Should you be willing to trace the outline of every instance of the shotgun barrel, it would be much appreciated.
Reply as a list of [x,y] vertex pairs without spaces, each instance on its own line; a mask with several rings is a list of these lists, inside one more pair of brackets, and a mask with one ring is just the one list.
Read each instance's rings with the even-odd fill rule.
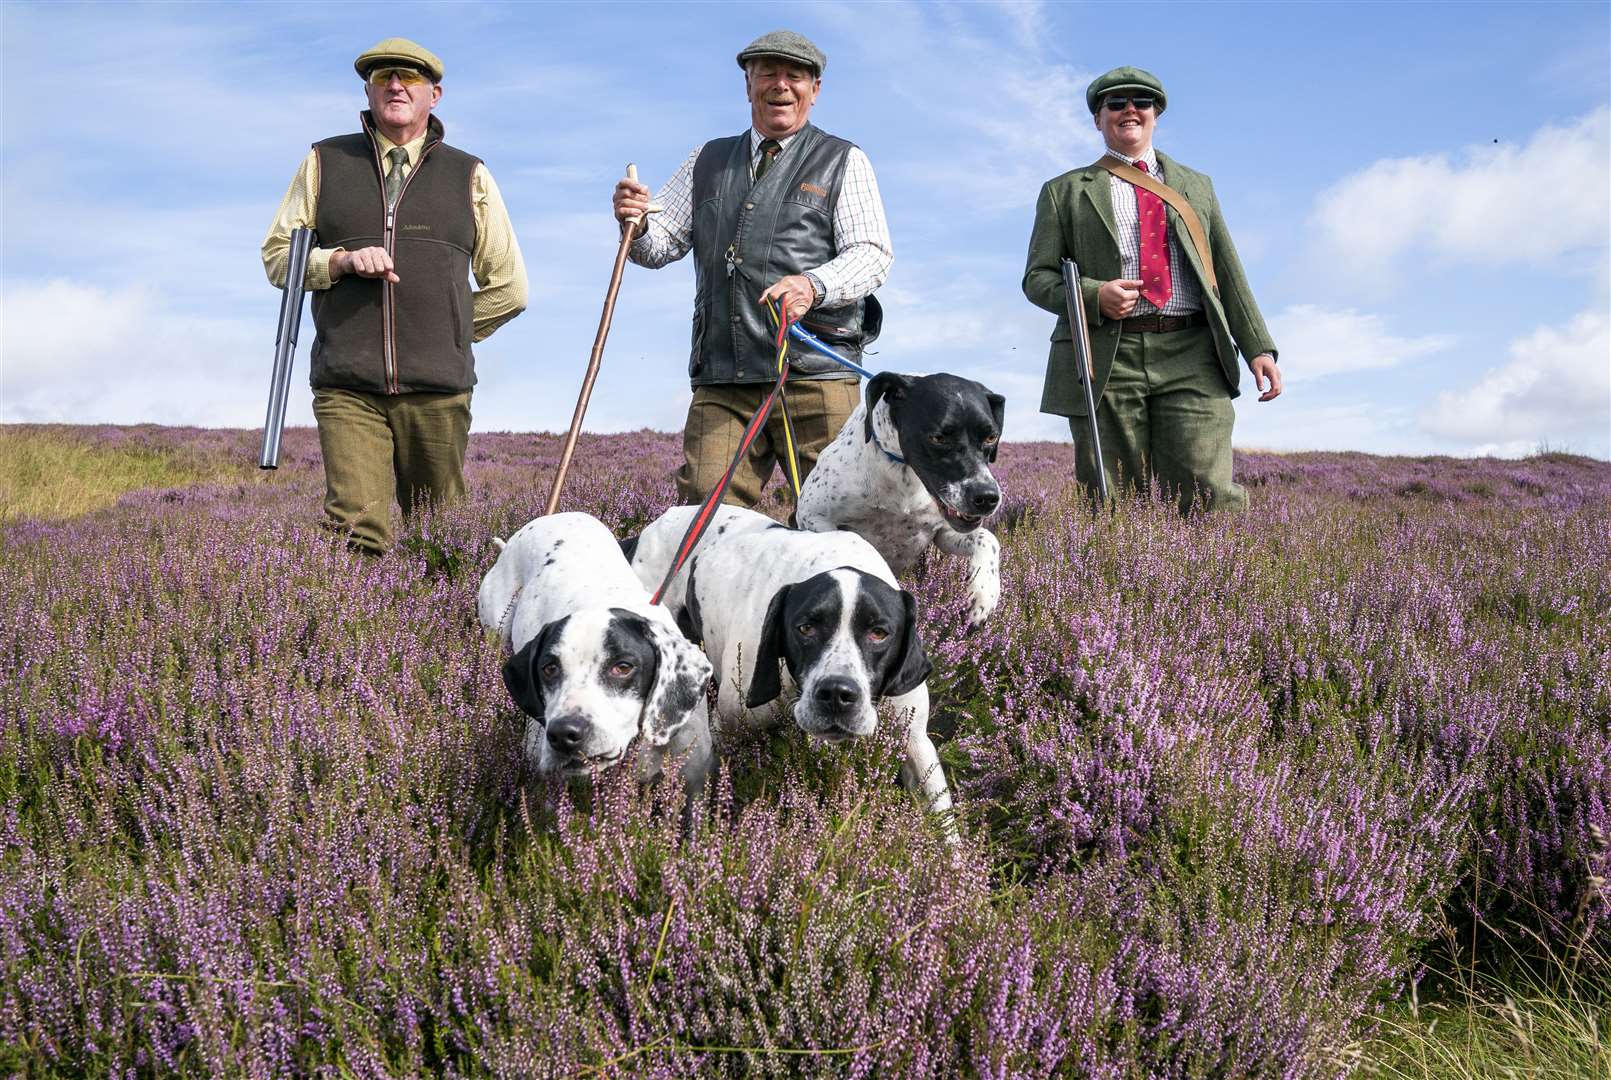
[[305,276],[314,236],[313,230],[304,227],[293,230],[291,234],[286,280],[282,295],[268,403],[260,459],[260,469],[278,469],[291,373],[302,314]]
[[1089,333],[1079,281],[1078,265],[1072,260],[1064,257],[1062,264],[1071,334],[1077,367],[1086,402],[1095,467],[1102,500],[1107,503],[1109,494],[1101,448]]

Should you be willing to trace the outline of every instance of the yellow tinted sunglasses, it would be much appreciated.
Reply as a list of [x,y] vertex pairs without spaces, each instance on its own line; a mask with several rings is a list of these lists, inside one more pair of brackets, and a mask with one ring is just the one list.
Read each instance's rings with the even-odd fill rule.
[[387,86],[394,75],[406,86],[411,87],[421,85],[429,81],[428,76],[416,68],[389,66],[370,69],[367,80],[370,84],[380,87]]

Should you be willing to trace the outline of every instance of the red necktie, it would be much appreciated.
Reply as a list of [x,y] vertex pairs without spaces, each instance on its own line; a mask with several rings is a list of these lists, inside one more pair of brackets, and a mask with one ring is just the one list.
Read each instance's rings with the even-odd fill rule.
[[[1168,253],[1169,225],[1163,200],[1156,194],[1138,186],[1135,189],[1139,219],[1140,259],[1139,275],[1144,284],[1140,294],[1156,307],[1162,309],[1172,294],[1172,283]],[[1146,161],[1136,161],[1135,166],[1144,173],[1148,172]]]

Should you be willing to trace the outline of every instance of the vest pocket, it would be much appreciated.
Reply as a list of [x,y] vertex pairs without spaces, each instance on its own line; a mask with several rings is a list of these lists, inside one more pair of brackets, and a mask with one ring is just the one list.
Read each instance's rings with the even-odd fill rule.
[[447,289],[448,302],[454,334],[454,340],[460,349],[467,351],[471,336],[458,290],[450,285]]

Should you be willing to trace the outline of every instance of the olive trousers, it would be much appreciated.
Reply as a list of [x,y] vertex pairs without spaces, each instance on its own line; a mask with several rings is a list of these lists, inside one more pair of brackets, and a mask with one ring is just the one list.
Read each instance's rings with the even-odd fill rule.
[[[696,386],[683,433],[684,463],[675,476],[678,492],[683,504],[699,504],[714,490],[734,458],[748,424],[771,391],[771,384],[725,384]],[[860,385],[857,379],[803,379],[785,384],[785,396],[793,426],[802,484],[822,451],[836,436],[860,401]],[[752,508],[761,498],[763,488],[787,454],[782,403],[775,405],[764,427],[736,468],[722,502]]]
[[[1232,401],[1215,355],[1211,333],[1205,326],[1170,332],[1124,333],[1120,338],[1117,353],[1097,411],[1099,437],[1110,494],[1117,495],[1121,490],[1144,491],[1155,478],[1166,495],[1176,499],[1182,514],[1193,508],[1238,511],[1247,507],[1246,491],[1232,480],[1232,433],[1235,417]],[[1076,478],[1093,493],[1099,490],[1088,420],[1083,416],[1069,417],[1075,448]]]
[[405,517],[425,502],[450,503],[464,498],[463,464],[468,442],[471,392],[387,394],[335,388],[315,388],[313,404],[324,462],[326,493],[323,505],[326,526],[345,534],[351,547],[377,555],[392,545],[391,506],[394,497]]

